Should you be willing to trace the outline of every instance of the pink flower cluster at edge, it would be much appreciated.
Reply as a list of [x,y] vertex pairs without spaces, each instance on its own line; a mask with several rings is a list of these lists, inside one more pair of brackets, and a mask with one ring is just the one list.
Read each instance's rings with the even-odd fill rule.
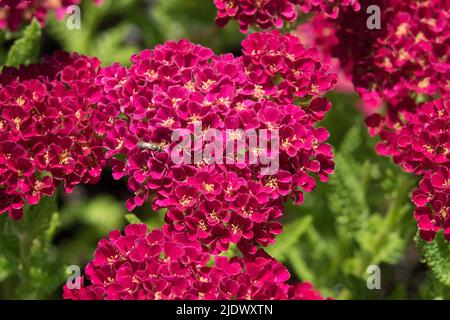
[[101,140],[94,132],[91,119],[93,111],[93,107],[100,97],[101,89],[94,86],[94,82],[100,68],[99,59],[61,52],[57,52],[51,56],[44,58],[43,63],[17,69],[5,67],[0,76],[0,214],[5,212],[16,219],[22,218],[25,204],[34,205],[38,203],[42,196],[51,196],[59,185],[63,185],[65,192],[70,192],[75,185],[82,183],[94,183],[98,181],[105,163]]
[[[404,127],[395,134],[389,137],[391,143],[398,147],[394,152],[394,160],[400,164],[407,171],[424,174],[418,188],[413,192],[412,201],[416,205],[414,216],[418,224],[421,237],[425,240],[430,241],[434,239],[436,233],[443,229],[445,240],[450,241],[450,137],[450,96],[426,103],[417,108],[417,113],[411,115]],[[386,143],[379,144],[380,154],[383,154],[383,147]]]
[[346,9],[342,10],[337,20],[332,20],[323,15],[316,15],[308,24],[311,28],[302,26],[299,30],[300,38],[312,35],[303,31],[313,30],[314,43],[329,60],[337,59],[342,70],[353,83],[364,103],[364,113],[371,115],[365,120],[371,135],[380,137],[381,141],[376,148],[379,155],[390,156],[406,171],[423,177],[418,189],[413,193],[413,201],[416,206],[415,215],[422,238],[428,241],[434,240],[436,232],[443,230],[445,239],[450,240],[449,198],[450,194],[446,173],[449,167],[450,139],[448,95],[450,87],[450,15],[448,11],[450,0],[415,1],[380,0],[369,3],[378,5],[381,9],[381,29],[372,30],[365,28],[368,16],[366,12],[367,3],[359,12]]
[[135,224],[126,226],[124,236],[118,231],[111,231],[108,238],[100,241],[93,260],[87,265],[86,274],[91,283],[78,289],[71,289],[66,285],[64,289],[64,298],[76,300],[174,300],[178,299],[189,300],[284,300],[288,299],[303,300],[323,300],[322,296],[308,283],[287,284],[287,280],[291,277],[288,271],[283,265],[260,250],[254,256],[228,258],[224,256],[212,256],[197,242],[190,241],[185,234],[170,231],[166,228],[154,230],[148,234],[146,225]]
[[[49,11],[54,11],[57,18],[61,20],[66,14],[67,9],[72,5],[76,5],[80,4],[81,0],[0,0],[0,29],[8,29],[12,31],[18,30],[21,25],[30,21],[34,18],[42,25],[45,23]],[[96,5],[101,4],[102,0],[92,0]]]

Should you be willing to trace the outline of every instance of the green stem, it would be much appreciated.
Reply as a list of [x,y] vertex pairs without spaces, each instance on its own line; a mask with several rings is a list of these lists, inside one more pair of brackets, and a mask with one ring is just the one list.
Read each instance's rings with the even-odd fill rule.
[[19,241],[19,245],[20,255],[19,253],[20,261],[20,267],[19,271],[20,287],[19,294],[20,298],[25,299],[36,299],[36,294],[32,288],[31,271],[30,259],[31,257],[31,243],[28,235],[22,232],[18,234]]
[[[383,225],[381,226],[380,231],[374,239],[374,251],[379,252],[389,236],[395,230],[407,211],[404,205],[404,200],[410,189],[407,179],[403,176],[400,176],[397,182],[397,190],[393,196],[393,200],[384,219]],[[374,259],[374,257],[366,252],[361,252],[362,259],[356,270],[356,274],[363,276],[370,265],[380,263]],[[347,300],[352,298],[352,292],[344,287],[336,298],[339,300]],[[339,246],[339,249],[345,251],[347,247],[348,243],[345,242]],[[338,261],[342,261],[345,256],[345,252],[340,252]]]

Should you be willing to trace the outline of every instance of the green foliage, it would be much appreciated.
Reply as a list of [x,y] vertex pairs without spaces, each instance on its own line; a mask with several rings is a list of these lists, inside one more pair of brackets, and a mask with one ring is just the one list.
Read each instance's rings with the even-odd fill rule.
[[312,222],[312,216],[305,216],[297,219],[287,225],[283,229],[283,233],[277,238],[277,242],[273,245],[269,246],[266,251],[271,255],[275,256],[279,259],[286,259],[290,252],[297,244],[300,238],[310,226]]
[[26,207],[24,219],[16,222],[5,215],[0,216],[0,280],[4,281],[9,278],[14,278],[18,279],[18,284],[13,293],[15,297],[32,299],[37,298],[42,298],[53,292],[61,283],[62,279],[62,274],[56,266],[56,256],[55,249],[52,245],[52,240],[57,226],[59,222],[59,216],[57,212],[56,197],[46,198],[42,199],[38,206],[34,206]]
[[435,277],[432,272],[427,275],[427,280],[420,293],[422,298],[427,299],[446,300],[450,300],[450,286],[446,285]]
[[87,225],[95,226],[101,234],[106,234],[110,231],[119,226],[123,223],[124,216],[126,211],[122,205],[116,201],[110,196],[103,195],[99,195],[87,203],[85,207],[81,210],[80,210],[78,214],[81,215],[80,220]]
[[17,40],[14,43],[7,55],[5,65],[15,67],[17,67],[22,64],[27,65],[37,61],[39,55],[40,49],[41,33],[41,29],[38,22],[34,20],[31,24],[24,29],[21,37]]
[[[82,21],[80,29],[71,29],[67,28],[66,24],[60,22],[55,19],[50,20],[48,30],[51,36],[58,41],[64,50],[71,52],[78,52],[87,55],[98,57],[104,65],[111,64],[117,62],[128,65],[130,56],[140,50],[136,44],[130,43],[126,43],[126,39],[130,34],[132,30],[132,24],[125,19],[119,19],[123,14],[131,11],[136,4],[136,1],[130,0],[125,0],[117,1],[107,0],[100,6],[96,6],[89,1],[84,1],[81,11],[81,15]],[[110,24],[111,20],[118,20]]]
[[417,243],[421,250],[423,262],[427,263],[433,274],[433,276],[450,290],[450,243],[445,240],[443,236],[442,231],[436,235],[436,239],[432,242],[429,243],[423,240],[418,236],[414,237]]
[[354,237],[356,231],[362,227],[367,226],[369,213],[369,208],[366,201],[365,190],[369,179],[368,162],[361,164],[356,162],[354,158],[349,155],[356,151],[361,142],[361,127],[356,125],[351,128],[344,138],[340,151],[335,156],[336,169],[333,176],[330,181],[333,192],[328,194],[328,201],[331,209],[335,215],[337,220],[337,230],[340,236],[349,238]]
[[128,223],[131,224],[140,224],[143,222],[134,214],[127,214],[125,217]]
[[156,0],[154,6],[151,11],[151,19],[155,21],[156,26],[162,36],[166,39],[177,39],[186,38],[195,43],[198,43],[213,49],[217,52],[225,53],[239,50],[238,44],[243,37],[238,29],[237,24],[231,23],[222,30],[215,25],[214,20],[216,13],[216,9],[212,1],[184,0],[185,1],[173,0]]

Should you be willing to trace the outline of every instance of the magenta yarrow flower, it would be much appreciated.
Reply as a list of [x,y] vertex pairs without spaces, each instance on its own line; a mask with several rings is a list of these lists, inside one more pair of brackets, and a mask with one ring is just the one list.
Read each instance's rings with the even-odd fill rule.
[[95,134],[91,124],[93,106],[99,98],[100,90],[95,87],[94,80],[98,73],[100,66],[98,59],[75,54],[57,52],[51,56],[44,58],[42,63],[17,69],[5,67],[0,75],[0,214],[5,212],[15,218],[21,218],[25,204],[36,205],[42,196],[51,196],[59,185],[63,185],[65,192],[70,192],[74,186],[80,183],[94,183],[98,181],[104,164],[101,139]]
[[344,8],[336,21],[319,14],[310,22],[311,28],[300,28],[300,38],[302,30],[314,30],[314,42],[320,49],[323,55],[338,58],[340,66],[351,80],[366,106],[365,111],[372,114],[365,120],[372,136],[378,135],[381,139],[376,148],[380,155],[391,156],[405,171],[424,176],[413,200],[417,207],[415,213],[421,236],[426,240],[432,240],[436,232],[443,229],[446,239],[448,232],[447,206],[448,190],[430,187],[429,178],[440,176],[436,172],[449,168],[449,118],[448,93],[450,89],[450,31],[449,0],[416,1],[381,0],[369,3],[378,5],[381,9],[381,30],[362,28],[367,23],[366,5],[358,12]]
[[[450,166],[450,131],[448,127],[450,122],[450,96],[446,97],[419,105],[410,113],[404,113],[404,119],[402,125],[392,130],[382,129],[380,135],[382,141],[376,147],[379,154],[386,156],[393,156],[394,161],[402,166],[406,172],[411,172],[415,174],[422,174],[428,169],[437,166]],[[380,125],[380,121],[376,126],[370,128],[375,131]],[[368,121],[369,125],[373,123]]]
[[[338,58],[342,68],[351,79],[356,89],[366,104],[378,110],[384,103],[387,109],[382,118],[383,125],[391,129],[400,126],[405,112],[409,113],[415,109],[414,99],[423,101],[422,97],[433,97],[444,94],[450,90],[450,15],[448,11],[450,4],[449,0],[413,1],[387,0],[377,0],[364,5],[360,12],[343,8],[337,20],[326,19],[323,15],[317,15],[311,23],[317,35],[315,43],[323,53]],[[366,27],[368,16],[366,12],[367,5],[378,5],[381,10],[381,29],[370,29]],[[371,118],[371,123],[378,120]]]
[[428,241],[434,240],[436,232],[443,230],[445,238],[450,241],[450,222],[448,216],[450,206],[448,200],[450,196],[448,170],[450,166],[450,133],[449,129],[450,117],[450,101],[449,96],[419,105],[410,113],[404,113],[404,123],[393,129],[386,129],[383,125],[383,118],[379,116],[374,116],[368,119],[367,123],[371,129],[379,131],[382,140],[376,147],[379,154],[386,156],[392,156],[395,162],[402,166],[405,171],[423,176],[418,189],[413,192],[412,200],[416,206],[415,215],[422,238]]
[[261,250],[252,256],[228,258],[224,256],[212,256],[197,242],[192,242],[183,234],[171,232],[166,228],[155,230],[147,234],[147,226],[143,224],[128,225],[123,236],[119,231],[112,231],[107,239],[100,240],[93,260],[86,266],[86,277],[90,283],[86,285],[79,279],[83,286],[71,290],[67,284],[64,288],[64,298],[76,300],[156,300],[160,299],[169,300],[183,299],[188,300],[242,300],[246,299],[275,300],[295,299],[300,300],[323,300],[322,296],[308,283],[286,284],[290,277],[287,268]]
[[[211,50],[183,40],[159,45],[153,50],[146,50],[132,57],[131,69],[114,65],[104,69],[96,82],[103,87],[104,93],[93,121],[99,135],[105,135],[104,147],[116,180],[127,176],[128,188],[136,195],[127,201],[127,209],[132,210],[152,197],[153,209],[167,208],[166,221],[172,231],[184,232],[191,241],[200,241],[214,253],[226,250],[230,243],[238,243],[240,248],[256,251],[255,244],[268,245],[274,241],[274,235],[281,233],[281,224],[277,221],[282,216],[283,204],[290,197],[297,203],[303,202],[303,192],[310,192],[316,184],[315,175],[323,182],[333,170],[332,149],[326,142],[329,132],[313,125],[322,119],[332,105],[321,95],[334,86],[335,77],[327,74],[327,67],[321,64],[316,50],[304,48],[295,36],[271,32],[250,35],[243,43],[243,55],[237,59],[231,55],[216,56]],[[279,157],[279,172],[269,176],[261,174],[262,164],[237,163],[227,164],[225,156],[219,155],[221,162],[174,163],[170,156],[176,143],[170,139],[175,130],[183,129],[192,135],[196,135],[194,126],[201,122],[202,130],[213,129],[271,130],[276,129],[280,131],[279,152],[273,155]],[[245,148],[257,155],[261,150],[253,149],[247,142]]]
[[[65,17],[67,9],[71,6],[80,4],[81,0],[0,0],[0,29],[8,29],[15,32],[23,23],[27,23],[34,19],[35,19],[42,25],[44,25],[49,12],[54,12],[57,19],[61,20]],[[99,4],[104,0],[92,0],[95,4]]]
[[315,47],[319,48],[323,61],[330,65],[330,71],[337,74],[338,76],[337,82],[334,90],[344,93],[354,93],[354,87],[349,76],[343,71],[338,58],[332,56],[332,48],[340,42],[334,34],[335,23],[333,19],[329,19],[326,15],[318,14],[306,23],[302,24],[293,32],[300,38],[302,43],[307,47]]
[[357,12],[360,8],[359,0],[263,0],[214,0],[214,3],[218,10],[216,22],[220,27],[224,27],[231,19],[236,19],[239,24],[241,32],[246,33],[250,27],[257,27],[265,30],[273,28],[281,28],[285,22],[294,22],[298,17],[298,13],[320,12],[333,19],[338,17],[340,8],[350,7]]
[[426,172],[419,184],[419,187],[413,193],[412,200],[416,206],[414,216],[417,222],[420,236],[427,241],[432,241],[435,237],[436,233],[442,230],[444,234],[444,238],[450,242],[450,171],[448,167],[439,166]]

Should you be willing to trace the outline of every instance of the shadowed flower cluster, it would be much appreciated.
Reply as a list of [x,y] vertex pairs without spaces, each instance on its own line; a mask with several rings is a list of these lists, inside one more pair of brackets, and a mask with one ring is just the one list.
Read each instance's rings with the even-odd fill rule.
[[95,134],[91,124],[92,106],[98,99],[101,91],[93,85],[100,67],[99,59],[61,52],[57,52],[54,55],[44,58],[43,63],[17,69],[5,67],[0,75],[0,213],[8,213],[15,218],[21,218],[25,204],[36,205],[43,195],[51,196],[59,185],[63,185],[66,192],[70,192],[74,185],[81,183],[95,183],[100,177],[103,159],[102,142]]
[[417,207],[415,211],[415,216],[422,238],[428,241],[434,240],[436,232],[443,230],[445,239],[450,241],[450,140],[449,124],[450,120],[450,99],[446,97],[422,105],[412,117],[408,120],[408,124],[400,130],[396,137],[397,150],[394,159],[402,165],[405,170],[425,174],[419,184],[419,188],[413,192],[412,200]]
[[436,94],[441,94],[449,90],[450,66],[449,58],[450,52],[450,31],[448,7],[448,0],[416,1],[411,2],[394,0],[376,0],[369,5],[378,5],[381,9],[380,13],[381,29],[361,28],[366,25],[369,16],[366,12],[367,3],[358,13],[352,10],[343,10],[336,20],[327,19],[322,15],[317,15],[311,23],[317,31],[316,45],[325,53],[338,58],[342,67],[353,82],[356,89],[364,101],[375,107],[379,107],[385,102],[388,108],[385,124],[392,127],[401,120],[399,113],[410,110],[415,107],[410,101],[420,95],[432,96]]
[[193,300],[242,300],[246,299],[271,300],[284,300],[288,299],[305,300],[318,300],[324,298],[307,283],[286,284],[290,276],[286,268],[261,250],[253,256],[228,258],[224,256],[210,256],[198,242],[191,242],[184,234],[169,232],[165,229],[154,230],[148,234],[146,225],[136,224],[127,226],[123,235],[118,231],[112,231],[107,239],[100,240],[93,260],[87,265],[86,274],[91,283],[78,289],[70,289],[66,284],[64,291],[64,299],[85,300],[105,299],[110,300],[152,300],[159,299],[172,300],[176,299]]
[[[24,22],[26,23],[35,18],[41,25],[45,24],[46,19],[49,12],[54,12],[57,19],[62,20],[66,14],[67,9],[72,5],[78,5],[82,0],[0,0],[0,29],[8,29],[15,32]],[[100,4],[103,0],[92,0],[96,4]]]
[[419,186],[413,193],[412,199],[416,207],[414,215],[418,225],[421,237],[427,241],[431,241],[435,238],[436,232],[443,230],[445,239],[450,242],[450,174],[448,166],[441,166],[427,171],[419,184]]
[[450,100],[447,96],[436,100],[418,105],[408,113],[403,113],[403,123],[392,129],[379,129],[381,117],[376,115],[369,118],[367,122],[371,131],[379,132],[382,141],[377,144],[376,149],[379,154],[385,156],[392,156],[394,161],[402,167],[404,171],[423,176],[418,189],[413,192],[412,200],[416,207],[414,215],[419,227],[421,237],[425,240],[432,241],[437,231],[444,230],[444,237],[450,242],[450,204],[449,200],[450,194],[448,170],[450,166],[450,133],[449,129],[450,117]]
[[[371,114],[366,120],[370,135],[381,137],[381,142],[377,144],[376,150],[380,155],[391,156],[405,171],[420,175],[424,175],[418,190],[414,192],[413,201],[417,207],[415,213],[421,236],[428,241],[433,240],[436,232],[444,228],[445,238],[449,239],[448,199],[449,191],[445,186],[444,177],[449,165],[449,116],[448,97],[426,102],[447,95],[450,89],[450,18],[448,10],[449,4],[447,0],[416,1],[380,0],[369,3],[380,6],[381,29],[360,28],[367,24],[366,3],[359,13],[345,8],[337,19],[333,20],[319,14],[309,22],[310,28],[303,27],[298,30],[302,38],[302,30],[314,31],[314,43],[325,56],[337,58],[345,74],[351,79],[365,106],[365,112]],[[436,180],[444,182],[435,184]]]
[[251,27],[258,27],[262,29],[281,28],[285,22],[294,22],[298,17],[298,13],[320,12],[333,19],[338,17],[340,9],[349,7],[356,11],[360,9],[359,0],[264,0],[214,0],[214,3],[218,10],[216,19],[216,23],[221,27],[225,26],[231,19],[236,19],[239,24],[241,32],[245,33]]
[[380,134],[382,140],[376,147],[378,153],[384,156],[393,156],[394,161],[401,166],[407,172],[411,172],[415,174],[422,174],[429,169],[439,166],[448,166],[450,163],[450,133],[448,128],[450,121],[450,101],[449,96],[436,100],[418,105],[413,112],[404,114],[404,124],[396,130],[383,130]]
[[[96,83],[105,89],[93,122],[98,134],[105,135],[104,146],[115,178],[128,177],[128,187],[136,195],[127,201],[129,211],[141,205],[153,194],[153,209],[167,208],[166,220],[171,230],[185,233],[191,241],[200,241],[214,253],[226,250],[230,243],[238,243],[241,250],[254,252],[256,243],[265,246],[274,241],[274,235],[281,232],[281,225],[277,220],[282,216],[283,204],[289,197],[299,204],[303,201],[303,192],[309,192],[316,186],[315,176],[325,182],[334,167],[331,148],[326,142],[329,133],[323,128],[316,128],[313,124],[322,119],[331,106],[321,95],[333,87],[335,76],[326,74],[327,68],[321,64],[316,50],[303,48],[297,37],[271,32],[250,35],[243,43],[243,57],[236,58],[231,55],[215,56],[211,50],[186,41],[170,42],[132,57],[132,65],[130,69],[116,65],[103,69]],[[194,126],[202,125],[202,133],[209,128],[221,130],[279,130],[279,150],[272,152],[271,157],[279,159],[279,171],[270,175],[261,175],[262,164],[228,163],[224,156],[215,154],[212,158],[204,158],[192,163],[173,163],[171,155],[178,141],[172,141],[173,131],[183,129],[192,135],[196,134]],[[243,149],[258,156],[262,150],[253,147],[247,142]]]

